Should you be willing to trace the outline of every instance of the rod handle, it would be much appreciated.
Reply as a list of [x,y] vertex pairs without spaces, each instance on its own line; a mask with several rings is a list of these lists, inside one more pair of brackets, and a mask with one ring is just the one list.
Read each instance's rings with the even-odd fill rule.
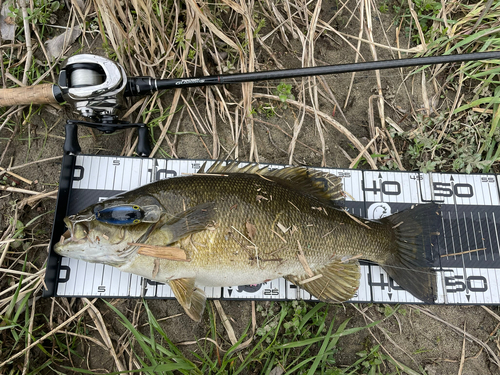
[[39,85],[6,89],[0,89],[0,107],[18,105],[41,104],[59,104],[55,97],[53,88],[54,84],[41,84]]

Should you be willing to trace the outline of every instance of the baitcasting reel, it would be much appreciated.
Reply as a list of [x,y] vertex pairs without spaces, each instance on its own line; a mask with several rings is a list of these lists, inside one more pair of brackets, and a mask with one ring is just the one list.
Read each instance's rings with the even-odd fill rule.
[[[64,147],[64,152],[76,154],[81,151],[78,141],[77,132],[77,126],[81,125],[91,127],[107,133],[111,133],[119,129],[138,127],[138,138],[137,153],[141,156],[148,156],[151,152],[146,125],[141,123],[130,123],[118,120],[117,112],[125,107],[125,96],[130,84],[137,80],[140,82],[149,79],[128,79],[122,66],[108,59],[99,56],[88,54],[83,54],[70,57],[60,72],[58,84],[53,86],[54,97],[59,102],[67,102],[73,105],[82,116],[93,121],[80,121],[68,120],[66,126],[66,135]],[[136,87],[135,92],[141,89]]]
[[64,151],[69,154],[77,154],[82,152],[78,142],[77,127],[81,125],[97,129],[106,133],[111,133],[117,130],[134,127],[138,127],[138,138],[137,153],[141,156],[149,156],[151,149],[146,125],[142,123],[129,123],[118,119],[118,112],[125,107],[125,97],[132,96],[147,95],[157,90],[156,80],[149,77],[127,77],[124,68],[111,60],[99,56],[88,54],[82,54],[70,57],[61,69],[57,85],[47,84],[11,89],[0,90],[0,106],[28,104],[58,104],[66,102],[71,104],[88,121],[68,120],[66,126],[66,135],[64,147]]

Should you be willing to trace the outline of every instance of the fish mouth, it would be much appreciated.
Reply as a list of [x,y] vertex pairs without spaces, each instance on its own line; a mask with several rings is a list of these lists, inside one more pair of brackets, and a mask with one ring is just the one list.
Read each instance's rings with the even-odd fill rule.
[[65,217],[63,221],[68,229],[62,234],[60,240],[57,244],[59,247],[72,242],[76,242],[81,243],[86,241],[89,233],[90,229],[89,223],[85,221],[75,221],[77,222],[72,221],[73,215],[69,217]]

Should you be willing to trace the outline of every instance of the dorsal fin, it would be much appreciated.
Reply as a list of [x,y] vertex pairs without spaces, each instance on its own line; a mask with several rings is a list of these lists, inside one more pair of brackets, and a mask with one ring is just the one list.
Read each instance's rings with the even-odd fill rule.
[[211,166],[205,173],[210,174],[232,174],[236,173],[247,174],[256,174],[262,176],[267,179],[285,184],[289,187],[314,196],[322,200],[333,201],[342,201],[344,197],[341,178],[327,172],[311,169],[304,167],[287,167],[270,171],[267,166],[261,167],[255,163],[251,163],[243,167],[239,168],[239,162],[228,162],[226,166],[223,161],[218,161]]

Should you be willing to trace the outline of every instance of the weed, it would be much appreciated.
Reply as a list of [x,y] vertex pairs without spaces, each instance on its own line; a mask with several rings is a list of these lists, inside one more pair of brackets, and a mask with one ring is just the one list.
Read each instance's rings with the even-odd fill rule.
[[185,33],[184,24],[181,22],[180,22],[178,27],[177,32],[175,36],[175,42],[180,48],[185,49]]
[[407,310],[403,308],[399,307],[402,306],[399,304],[395,306],[388,305],[384,305],[382,309],[381,307],[383,313],[385,317],[388,317],[394,314],[394,313],[398,313],[402,315],[402,316],[406,316],[407,312]]
[[[147,314],[149,333],[140,332],[114,305],[106,302],[108,306],[119,318],[121,322],[131,333],[136,343],[133,347],[131,353],[142,366],[141,371],[152,374],[163,370],[167,375],[175,372],[185,374],[239,374],[250,371],[257,373],[269,373],[277,366],[289,374],[315,373],[334,374],[347,374],[335,366],[335,355],[338,351],[338,341],[340,337],[355,333],[379,323],[375,322],[363,327],[347,328],[348,319],[341,323],[337,329],[333,331],[335,319],[328,323],[328,305],[323,303],[309,305],[302,301],[278,303],[271,303],[266,306],[258,305],[256,311],[264,321],[256,332],[253,346],[244,351],[238,352],[238,348],[247,337],[249,326],[244,331],[239,341],[220,356],[211,343],[206,341],[202,344],[198,344],[198,351],[189,353],[198,360],[192,362],[171,340],[158,322],[145,301],[144,307]],[[356,369],[365,368],[369,365],[377,367],[378,350],[372,350],[361,362],[369,364],[359,365]],[[210,335],[214,341],[218,339],[217,335],[214,311],[208,307]],[[66,367],[66,369],[83,373],[92,373],[86,370]],[[242,354],[243,362],[238,359],[238,353]]]
[[[412,166],[423,172],[430,172],[443,169],[469,173],[473,171],[488,169],[498,158],[500,153],[497,146],[500,141],[500,128],[495,127],[493,134],[484,126],[480,114],[469,111],[463,120],[452,120],[447,127],[443,114],[434,118],[417,116],[418,132],[405,133],[401,136],[410,142],[405,152],[405,158]],[[438,142],[440,132],[447,132],[443,142]]]
[[262,28],[266,26],[266,22],[265,18],[261,18],[263,19],[258,20],[257,26],[254,31],[254,38],[256,38],[259,34]]
[[286,100],[291,99],[289,100],[294,100],[295,98],[293,94],[291,93],[292,87],[292,85],[281,82],[277,87],[276,94],[279,98],[282,103],[282,107],[283,109],[287,109],[287,107]]
[[[48,0],[33,0],[33,8],[27,6],[28,21],[39,24],[55,23],[55,17],[54,13],[64,7],[64,3],[58,1]],[[11,5],[9,8],[10,11],[9,16],[13,18],[18,25],[22,26],[23,20],[21,9],[17,8]]]
[[379,374],[383,373],[380,367],[386,358],[379,350],[381,346],[377,345],[370,350],[365,350],[355,353],[360,359],[358,363],[356,364],[355,369],[359,371],[363,374]]
[[381,3],[379,6],[379,11],[382,13],[388,13],[389,9],[388,0],[386,0],[382,2]]

